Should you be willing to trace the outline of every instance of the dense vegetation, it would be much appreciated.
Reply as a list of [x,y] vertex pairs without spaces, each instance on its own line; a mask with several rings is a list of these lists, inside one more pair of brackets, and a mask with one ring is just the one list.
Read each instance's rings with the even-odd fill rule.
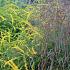
[[0,0],[0,70],[70,70],[70,20],[69,22],[70,18],[69,5],[66,4],[66,5],[58,1],[62,1],[60,0],[26,0]]

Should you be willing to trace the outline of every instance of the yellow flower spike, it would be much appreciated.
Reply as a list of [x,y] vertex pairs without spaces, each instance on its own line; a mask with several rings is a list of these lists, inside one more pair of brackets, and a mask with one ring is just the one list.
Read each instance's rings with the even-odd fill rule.
[[6,19],[2,16],[0,16],[0,17],[2,20],[3,21]]
[[17,46],[16,47],[12,47],[19,51],[23,53],[24,53],[24,50],[23,50]]
[[32,46],[32,54],[37,54],[37,53]]
[[10,14],[12,23],[12,26],[14,21],[12,14]]
[[25,69],[28,70],[27,65],[25,62]]
[[28,20],[30,16],[32,13],[33,12],[28,12],[27,19]]
[[28,70],[27,63],[25,56],[24,54],[24,62],[25,70]]
[[13,70],[19,70],[17,65],[12,61],[14,60],[8,60],[10,61],[6,61],[5,64],[6,66],[7,64],[11,66]]
[[31,70],[34,70],[34,61],[31,68],[33,69]]

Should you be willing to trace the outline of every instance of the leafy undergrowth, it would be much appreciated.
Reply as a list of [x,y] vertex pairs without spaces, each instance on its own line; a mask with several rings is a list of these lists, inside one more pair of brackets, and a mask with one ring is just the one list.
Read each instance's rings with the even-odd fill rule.
[[0,7],[0,70],[35,70],[35,62],[33,58],[37,55],[36,47],[37,43],[36,45],[36,40],[34,39],[41,37],[41,36],[38,31],[37,27],[32,26],[30,22],[28,20],[30,16],[34,10],[32,6],[27,6],[26,8],[22,9],[17,6],[13,4],[8,4],[2,7]]

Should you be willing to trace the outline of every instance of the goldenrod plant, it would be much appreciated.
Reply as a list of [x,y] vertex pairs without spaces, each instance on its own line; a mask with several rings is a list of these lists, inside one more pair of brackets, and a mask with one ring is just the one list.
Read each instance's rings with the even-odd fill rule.
[[34,7],[32,6],[28,6],[25,8],[19,8],[19,6],[14,5],[16,4],[10,3],[9,5],[9,3],[1,7],[0,8],[0,70],[35,70],[35,66],[34,65],[35,61],[34,60],[34,56],[38,55],[37,54],[36,47],[35,38],[38,37],[36,38],[41,37],[42,39],[42,36],[38,31],[37,27],[32,26],[32,25],[29,21],[30,16],[33,12],[34,11]]

